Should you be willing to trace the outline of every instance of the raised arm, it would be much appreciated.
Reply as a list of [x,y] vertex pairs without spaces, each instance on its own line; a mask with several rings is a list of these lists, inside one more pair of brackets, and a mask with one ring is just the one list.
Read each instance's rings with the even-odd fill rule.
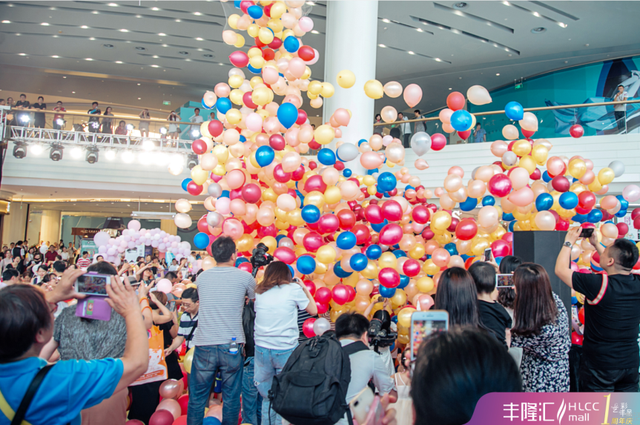
[[565,243],[570,242],[570,246],[563,245],[558,255],[555,267],[555,274],[567,285],[573,289],[572,279],[573,271],[570,267],[571,259],[571,246],[575,244],[579,238],[582,228],[580,227],[576,227],[569,230],[565,238]]
[[317,307],[315,300],[302,280],[298,278],[295,278],[296,283],[301,287],[307,297],[309,301],[309,302],[305,310],[311,315],[313,316],[317,316],[318,312]]

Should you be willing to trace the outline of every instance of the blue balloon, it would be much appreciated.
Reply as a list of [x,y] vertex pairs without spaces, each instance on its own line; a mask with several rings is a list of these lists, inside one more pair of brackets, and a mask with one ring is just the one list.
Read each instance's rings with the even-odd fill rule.
[[246,142],[246,137],[242,135],[240,135],[239,139],[242,143]]
[[627,212],[626,208],[625,210],[623,210],[622,209],[616,213],[615,216],[621,218],[625,216],[626,216]]
[[186,178],[182,181],[181,186],[184,191],[187,191],[187,185],[193,180],[190,178]]
[[513,232],[514,230],[514,226],[515,228],[516,221],[512,221],[510,222],[509,223],[508,230],[509,232]]
[[542,193],[536,198],[535,203],[536,209],[539,211],[545,211],[550,209],[553,205],[554,201],[553,196],[547,193]]
[[275,237],[277,242],[281,241],[280,240],[285,238],[286,237],[288,236],[284,235],[280,234],[282,235],[278,235]]
[[629,206],[629,202],[622,196],[624,195],[617,195],[616,197],[620,202],[621,206],[621,210],[627,210]]
[[587,221],[588,217],[588,215],[586,214],[577,214],[571,218],[572,220],[579,223],[583,223]]
[[284,49],[290,53],[294,53],[297,52],[300,46],[300,44],[298,40],[295,36],[289,36],[284,39],[283,43]]
[[243,0],[234,0],[234,7],[240,9],[241,5],[241,1]]
[[587,222],[593,223],[597,223],[601,221],[603,217],[603,215],[601,211],[597,209],[592,209],[587,215]]
[[352,176],[353,173],[351,169],[347,168],[346,167],[343,171],[343,175],[348,178]]
[[457,248],[455,243],[447,243],[444,247],[444,249],[448,251],[450,254],[451,255],[457,255],[458,253]]
[[497,264],[500,265],[500,264],[504,257],[496,257],[494,258]]
[[[560,206],[565,209],[569,210],[574,208],[578,205],[579,199],[578,201],[578,197],[575,193],[571,192],[565,192],[560,195],[559,202]],[[546,194],[550,197],[551,195]]]
[[397,248],[393,251],[392,252],[396,258],[407,257],[405,251],[399,249],[399,245],[395,245],[394,248]]
[[374,231],[379,233],[382,228],[386,225],[388,224],[388,220],[386,218],[382,223],[378,224],[369,223]]
[[334,264],[333,271],[336,276],[342,279],[350,276],[353,272],[348,272],[343,269],[340,261],[339,261]]
[[381,192],[386,192],[391,191],[396,188],[397,182],[395,175],[389,172],[382,172],[378,177],[377,181],[378,191]]
[[292,277],[295,276],[295,271],[291,265],[287,265],[287,267],[288,267]]
[[505,213],[503,212],[502,216],[502,220],[505,221],[509,222],[515,220],[515,217],[510,213]]
[[382,250],[380,246],[375,244],[373,244],[366,248],[365,254],[368,258],[374,260],[379,259],[382,254]]
[[451,115],[450,119],[450,123],[453,128],[457,131],[464,131],[468,130],[471,126],[473,121],[471,114],[465,110],[457,110]]
[[200,249],[206,249],[209,244],[209,236],[202,232],[198,232],[194,237],[193,241],[195,246]]
[[232,103],[231,102],[228,98],[220,97],[216,102],[216,108],[219,113],[224,114],[229,111],[232,107]]
[[310,274],[314,272],[316,267],[316,262],[314,258],[308,255],[302,255],[297,259],[296,263],[296,267],[301,274]]
[[515,121],[519,121],[523,119],[523,115],[524,113],[522,105],[519,103],[514,101],[510,101],[505,107],[505,113],[507,117],[511,120]]
[[221,425],[221,421],[215,417],[211,417],[205,417],[203,420],[203,425]]
[[495,199],[493,196],[489,195],[486,196],[482,198],[482,205],[485,206],[491,206],[495,205]]
[[318,151],[317,156],[317,161],[326,166],[330,166],[336,163],[336,156],[332,149],[327,148],[323,148]]
[[400,274],[400,283],[397,288],[399,289],[403,289],[404,288],[409,284],[410,280],[411,279],[407,276],[402,274]]
[[251,73],[256,74],[261,74],[262,70],[261,68],[256,68],[252,66],[249,64],[247,64],[247,68]]
[[247,12],[251,18],[256,19],[260,19],[263,15],[263,11],[261,7],[256,5],[252,5],[254,6],[250,6],[247,8]]
[[262,167],[268,166],[273,162],[275,155],[274,150],[269,146],[260,146],[256,151],[255,158],[256,156],[256,162]]
[[468,197],[465,201],[460,203],[459,206],[462,211],[470,211],[474,209],[477,205],[478,201],[477,198]]
[[291,103],[282,103],[279,107],[277,111],[277,117],[279,121],[285,128],[289,128],[293,126],[298,118],[298,111],[296,107]]
[[368,260],[366,255],[359,253],[357,253],[352,256],[349,263],[350,266],[354,271],[359,272],[363,270],[367,267],[368,263]]
[[542,175],[542,177],[543,181],[547,183],[551,181],[553,179],[549,175],[547,171],[544,171]]
[[395,293],[396,292],[396,288],[388,288],[381,285],[379,287],[379,295],[385,298],[391,298]]
[[223,198],[230,198],[230,191],[226,190],[223,190],[220,196],[221,198],[225,197]]
[[354,233],[347,231],[340,233],[336,239],[336,245],[341,249],[349,249],[353,248],[356,244],[356,237]]
[[311,224],[318,222],[319,218],[321,217],[321,213],[318,207],[314,205],[308,205],[303,207],[301,211],[301,216],[304,221]]
[[249,259],[248,259],[244,257],[239,257],[236,259],[235,266],[237,267],[241,264],[246,262],[250,262]]

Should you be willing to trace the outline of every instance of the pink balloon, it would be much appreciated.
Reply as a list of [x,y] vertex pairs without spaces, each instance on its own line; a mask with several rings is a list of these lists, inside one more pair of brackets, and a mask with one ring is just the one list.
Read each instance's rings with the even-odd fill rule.
[[243,186],[246,180],[245,173],[238,169],[234,169],[227,173],[226,177],[227,183],[230,189],[237,189]]
[[365,152],[360,156],[360,161],[362,165],[365,169],[372,170],[378,167],[383,164],[384,160],[375,152]]
[[159,404],[156,411],[165,410],[169,412],[174,416],[174,420],[181,416],[181,409],[180,405],[176,400],[172,399],[163,399]]
[[228,84],[222,82],[217,84],[216,85],[214,89],[215,94],[219,97],[228,97],[230,93],[230,88]]
[[296,261],[296,256],[294,251],[290,248],[286,247],[278,247],[274,252],[273,256],[280,261],[281,261],[287,264],[291,264]]
[[215,202],[215,210],[221,214],[225,215],[230,213],[230,199],[225,197],[221,198],[218,198]]
[[263,121],[261,116],[259,114],[255,113],[250,113],[245,119],[245,123],[248,129],[254,132],[257,132],[261,130]]
[[263,81],[267,84],[273,84],[277,82],[279,77],[278,71],[274,68],[270,66],[265,66],[267,67],[263,67],[262,72]]
[[228,236],[229,236],[234,240],[238,240],[242,236],[244,232],[244,228],[242,224],[239,220],[235,219],[227,219],[223,224],[223,233]]
[[439,112],[439,119],[444,123],[448,123],[450,122],[450,118],[453,113],[453,111],[447,108],[444,109]]
[[403,233],[402,227],[394,223],[389,223],[383,227],[380,231],[379,236],[379,243],[386,245],[394,245],[398,243],[402,239]]
[[338,108],[334,113],[333,116],[338,124],[342,126],[347,126],[349,123],[351,117],[349,113],[346,109],[342,108]]
[[422,89],[416,84],[409,84],[404,90],[403,97],[408,106],[412,108],[420,102],[422,98]]
[[306,65],[304,61],[300,58],[294,57],[289,62],[288,72],[289,72],[296,78],[301,78],[304,73],[306,69]]
[[314,24],[312,19],[308,17],[304,16],[306,17],[301,17],[298,22],[298,25],[302,31],[307,32],[311,31],[313,28]]

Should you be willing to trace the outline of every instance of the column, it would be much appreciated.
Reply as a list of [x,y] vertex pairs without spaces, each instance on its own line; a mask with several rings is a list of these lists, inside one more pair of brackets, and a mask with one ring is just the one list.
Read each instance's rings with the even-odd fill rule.
[[2,239],[2,244],[7,246],[12,242],[16,242],[19,240],[24,240],[26,233],[28,204],[19,202],[11,202],[9,213],[4,217]]
[[[343,108],[350,110],[352,115],[349,125],[342,129],[342,141],[356,144],[361,139],[369,139],[373,133],[374,109],[374,100],[366,96],[363,85],[368,81],[376,78],[377,35],[378,27],[378,1],[361,0],[349,1],[327,1],[324,80],[334,85],[336,93],[330,98],[324,99],[323,114],[323,122],[327,122],[336,109]],[[356,75],[356,83],[349,89],[342,88],[337,84],[336,75],[345,68],[351,71]],[[366,174],[366,170],[361,166],[358,158],[345,164],[357,174]]]
[[166,220],[162,219],[161,222],[160,229],[165,232],[172,235],[177,235],[177,227],[173,220]]
[[59,242],[60,238],[61,216],[61,211],[51,210],[43,210],[41,216],[40,239],[51,244]]

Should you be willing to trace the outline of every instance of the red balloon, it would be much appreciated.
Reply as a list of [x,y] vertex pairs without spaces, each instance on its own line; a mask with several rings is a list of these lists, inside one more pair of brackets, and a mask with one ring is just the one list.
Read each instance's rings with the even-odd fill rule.
[[614,215],[610,214],[608,211],[604,210],[600,210],[602,214],[602,217],[601,222],[605,222],[610,220],[613,219]]
[[387,288],[396,288],[400,283],[400,275],[395,269],[387,267],[380,270],[378,277],[378,279],[381,285]]
[[323,241],[322,236],[315,232],[308,232],[303,238],[303,245],[308,251],[312,252],[316,252],[320,247],[324,245]]
[[412,218],[415,222],[420,224],[424,224],[428,223],[431,213],[430,215],[430,210],[426,207],[422,205],[417,205],[419,206],[414,207],[412,213]]
[[447,104],[448,108],[454,111],[455,111],[459,110],[463,108],[465,104],[465,98],[463,94],[459,92],[456,91],[449,94],[447,98]]
[[551,182],[552,183],[552,187],[559,192],[567,192],[570,188],[571,184],[569,180],[565,177],[563,175],[559,175],[555,177],[554,177]]
[[401,205],[397,201],[393,200],[388,200],[381,206],[382,216],[389,221],[397,221],[401,220],[403,215],[403,211]]
[[181,407],[181,411],[182,415],[186,415],[187,414],[187,410],[189,398],[189,396],[188,394],[184,394],[178,398],[178,403],[179,403]]
[[382,210],[379,205],[375,204],[369,204],[364,210],[364,214],[367,221],[373,224],[379,224],[383,222],[384,218],[382,214]]
[[304,188],[305,192],[318,191],[322,193],[326,191],[327,186],[320,175],[314,175],[309,177],[305,183]]
[[633,267],[634,270],[639,270],[640,268],[640,256],[638,260],[636,263]]
[[183,415],[179,417],[174,421],[172,425],[187,425],[187,418],[186,414],[183,414]]
[[338,219],[335,215],[331,214],[323,214],[318,221],[317,225],[318,227],[318,231],[322,234],[326,234],[333,233],[338,229],[340,224]]
[[249,262],[242,262],[244,263],[240,263],[237,267],[238,269],[251,273],[253,272],[253,267],[251,263]]
[[243,102],[245,106],[249,108],[254,109],[258,107],[258,105],[253,102],[252,99],[252,91],[248,91],[243,94]]
[[499,240],[494,241],[491,245],[492,252],[494,257],[503,257],[509,255],[511,255],[511,248],[509,244],[505,241],[501,239],[497,239]]
[[523,135],[527,138],[528,138],[532,137],[535,133],[535,131],[531,131],[521,128],[521,131]]
[[408,259],[403,265],[403,271],[406,276],[411,277],[417,276],[420,273],[421,269],[420,262],[414,259]]
[[588,191],[583,191],[585,192],[581,192],[578,196],[579,204],[582,208],[589,209],[589,210],[595,206],[596,202],[596,197],[592,192]]
[[318,314],[321,315],[327,312],[329,307],[327,303],[321,303],[317,301],[316,300],[317,311],[318,309]]
[[569,131],[571,136],[575,138],[579,138],[583,136],[584,134],[584,130],[582,126],[577,124],[576,124],[572,126],[571,126]]
[[581,324],[585,324],[585,312],[584,307],[581,307],[578,312],[578,318]]
[[490,178],[488,188],[490,193],[495,196],[500,197],[506,196],[510,192],[512,188],[512,184],[510,179],[504,174],[497,174]]
[[273,49],[267,48],[265,48],[262,53],[263,58],[268,61],[271,60],[273,60],[275,56],[275,51],[274,53]]
[[471,130],[465,130],[467,131],[457,132],[457,133],[459,137],[463,140],[467,140],[470,136],[471,134]]
[[273,172],[273,176],[275,180],[281,183],[286,183],[291,180],[291,173],[288,173],[284,171],[281,164],[277,164],[274,168]]
[[[313,139],[312,141],[308,143],[309,148],[315,150],[316,150],[320,149],[322,145],[321,145]],[[309,166],[312,170],[316,168],[317,167],[317,163],[314,161],[310,161]]]
[[241,191],[242,198],[245,202],[253,204],[257,203],[261,198],[262,193],[260,188],[257,184],[253,183],[249,183],[244,185]]
[[274,224],[272,224],[268,226],[261,226],[257,229],[259,238],[262,238],[266,236],[269,236],[276,237],[278,231]]
[[206,219],[206,215],[205,215],[199,219],[197,223],[197,228],[199,232],[206,233],[208,236],[210,233],[208,227],[208,225]]
[[316,320],[316,318],[307,318],[303,323],[302,330],[303,328],[303,333],[307,338],[311,338],[315,336],[316,336],[314,330],[313,331],[313,326]]
[[275,150],[280,151],[284,149],[286,144],[286,142],[283,136],[279,134],[274,134],[270,136],[269,141],[269,146],[273,148]]
[[273,256],[277,259],[287,264],[291,264],[296,261],[296,256],[294,251],[290,248],[286,247],[280,247],[275,249]]
[[452,232],[453,232],[457,229],[456,228],[460,221],[458,218],[454,217],[452,217],[451,223],[449,227],[448,226],[447,231]]
[[568,230],[570,226],[570,222],[568,220],[560,219],[556,221],[556,225],[555,230],[562,231],[566,231]]
[[314,296],[316,292],[316,286],[314,282],[310,280],[305,280],[304,283],[307,288],[312,296]]
[[224,129],[224,127],[220,121],[214,119],[209,122],[208,127],[209,133],[214,137],[216,137],[220,135]]
[[272,42],[267,45],[274,50],[279,48],[282,44],[282,40],[279,38],[275,37]]
[[149,420],[149,425],[172,425],[174,421],[174,416],[167,410],[162,409],[153,413]]
[[313,48],[309,46],[305,45],[305,46],[300,47],[297,53],[300,58],[305,61],[310,61],[315,57],[315,53]]
[[627,234],[629,231],[629,227],[626,223],[622,222],[620,222],[616,224],[616,225],[618,229],[618,234],[619,232],[618,238],[624,238]]
[[348,301],[346,302],[350,302],[354,300],[356,296],[356,292],[354,288],[348,285],[345,285],[346,290],[347,288],[348,296]]
[[584,336],[579,334],[575,332],[572,332],[571,336],[571,340],[572,344],[581,346],[583,344]]
[[[307,121],[307,114],[304,110],[300,109],[299,111],[298,109],[298,117],[295,124],[302,125]],[[303,46],[306,47],[308,46]]]
[[541,178],[542,174],[540,170],[536,168],[533,173],[530,174],[530,178],[533,180],[538,180]]
[[228,56],[230,60],[233,65],[239,68],[242,68],[246,66],[249,62],[249,58],[247,54],[245,52],[241,51],[235,51]]
[[207,152],[207,146],[206,142],[200,139],[196,139],[192,144],[192,148],[193,152],[199,155],[203,154]]
[[193,196],[197,196],[201,194],[203,190],[203,186],[201,185],[196,184],[196,183],[192,181],[188,183],[187,188],[187,192]]
[[472,218],[466,218],[459,222],[455,230],[456,237],[461,240],[470,240],[476,236],[478,229],[476,221]]
[[431,143],[431,150],[435,151],[439,151],[443,149],[446,145],[447,144],[447,140],[445,136],[444,135],[439,133],[436,133],[431,136],[432,145]]
[[356,224],[350,231],[355,234],[356,238],[356,245],[362,245],[368,243],[371,238],[371,233],[369,229],[366,225],[362,224]]
[[508,232],[504,234],[501,239],[511,244],[513,243],[513,232]]
[[356,221],[356,216],[354,212],[347,209],[343,209],[335,213],[339,221],[339,225],[341,229],[345,230],[349,230],[355,225]]
[[296,170],[292,172],[292,180],[294,181],[298,181],[302,180],[306,171],[304,165],[301,164]]
[[[345,167],[344,163],[340,161],[336,161],[333,166],[336,170],[341,171],[345,169]],[[392,196],[394,195],[389,195]],[[358,182],[357,184],[359,184]],[[391,193],[390,191],[389,193]]]
[[427,229],[424,229],[421,235],[425,241],[433,239],[435,237],[435,233],[429,228],[425,228]]
[[323,304],[327,304],[331,301],[332,297],[332,291],[329,289],[325,287],[320,287],[322,288],[318,288],[314,297],[315,301],[316,301]]
[[403,231],[402,227],[398,225],[393,223],[389,223],[382,228],[379,233],[379,242],[382,244],[391,246],[399,243],[403,235]]
[[631,218],[634,219],[639,215],[640,215],[640,208],[634,208],[631,214]]
[[332,292],[332,298],[334,302],[340,305],[344,305],[348,301],[349,297],[349,293],[344,284],[338,284],[333,287]]

